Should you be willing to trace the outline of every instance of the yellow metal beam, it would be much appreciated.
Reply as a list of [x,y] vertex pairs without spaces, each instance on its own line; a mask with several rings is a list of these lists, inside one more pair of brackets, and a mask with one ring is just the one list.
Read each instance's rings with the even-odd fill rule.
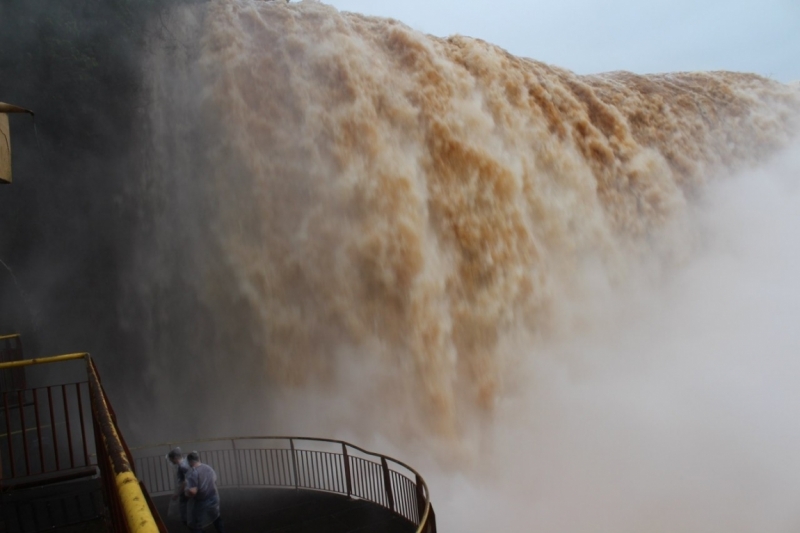
[[27,113],[31,115],[34,115],[33,111],[22,107],[11,104],[4,103],[0,102],[0,113]]
[[0,335],[0,341],[15,338],[20,338],[20,334],[9,334],[5,335]]
[[124,511],[131,533],[159,533],[159,528],[150,510],[140,484],[131,469],[128,455],[118,433],[102,387],[92,361],[87,357],[87,369],[89,376],[89,384],[92,401],[93,416],[101,435],[104,448],[108,454],[111,471],[115,478],[121,505]]
[[33,117],[34,113],[27,109],[17,106],[0,102],[0,183],[12,183],[11,151],[9,122],[8,117],[8,113],[28,113]]
[[66,361],[84,359],[90,355],[85,352],[82,353],[76,353],[47,357],[30,359],[0,363],[0,370],[41,364],[45,364]]
[[118,489],[122,506],[124,510],[130,531],[134,533],[159,533],[159,531],[140,485],[137,479],[132,472],[124,472],[116,475],[116,482]]

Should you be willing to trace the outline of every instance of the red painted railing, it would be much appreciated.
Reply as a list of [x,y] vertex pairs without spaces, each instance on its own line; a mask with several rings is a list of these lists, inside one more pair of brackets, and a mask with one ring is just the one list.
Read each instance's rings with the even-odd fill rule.
[[84,477],[96,477],[99,469],[109,530],[134,533],[168,533],[149,497],[133,471],[130,452],[119,430],[113,409],[100,381],[96,367],[88,353],[78,353],[37,359],[0,362],[0,373],[16,370],[26,366],[82,360],[86,366],[87,381],[3,392],[1,410],[5,432],[0,439],[0,488],[5,492]]

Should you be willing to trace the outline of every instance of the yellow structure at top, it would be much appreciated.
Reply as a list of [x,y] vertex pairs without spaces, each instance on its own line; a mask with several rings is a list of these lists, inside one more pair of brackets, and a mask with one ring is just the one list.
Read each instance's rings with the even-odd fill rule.
[[11,154],[11,150],[10,133],[8,117],[8,113],[28,113],[33,115],[32,111],[13,105],[0,102],[0,184],[7,183],[11,183],[12,179]]

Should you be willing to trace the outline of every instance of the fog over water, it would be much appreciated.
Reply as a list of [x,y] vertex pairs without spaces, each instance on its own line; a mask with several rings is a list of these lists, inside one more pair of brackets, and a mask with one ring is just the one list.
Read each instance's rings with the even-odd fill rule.
[[800,220],[800,160],[795,147],[757,170],[735,174],[711,185],[692,215],[697,246],[686,262],[659,279],[613,291],[598,290],[585,326],[568,338],[558,339],[530,357],[523,370],[525,383],[500,406],[482,467],[464,478],[434,475],[432,492],[450,497],[437,507],[453,531],[479,531],[490,527],[505,531],[742,531],[794,531],[800,521],[793,505],[799,492],[797,449],[800,439],[796,424],[800,402],[795,384],[800,376],[798,318],[800,314],[800,241],[796,229]]
[[[148,364],[163,417],[184,421],[161,429],[169,438],[248,433],[293,434],[345,438],[417,466],[429,482],[442,531],[642,532],[791,531],[798,527],[800,432],[792,425],[798,412],[800,269],[800,145],[795,137],[800,99],[797,88],[752,75],[721,72],[642,76],[627,73],[581,76],[466,37],[433,38],[390,20],[341,13],[319,2],[281,3],[234,0],[172,13],[166,22],[181,46],[151,49],[148,63],[152,168],[131,191],[150,202],[138,248],[136,297],[148,317]],[[189,401],[205,415],[197,426],[182,418]]]

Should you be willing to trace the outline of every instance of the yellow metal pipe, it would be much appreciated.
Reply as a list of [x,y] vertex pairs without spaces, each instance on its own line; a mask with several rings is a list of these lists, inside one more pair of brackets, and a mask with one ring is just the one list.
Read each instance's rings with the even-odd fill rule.
[[19,338],[20,336],[20,334],[8,334],[6,335],[0,335],[0,341],[15,338]]
[[115,478],[121,505],[124,511],[131,533],[159,533],[158,527],[137,479],[131,470],[129,460],[121,439],[117,431],[104,393],[92,361],[87,356],[87,370],[92,401],[93,415],[101,436],[104,448],[108,454],[111,470]]
[[76,353],[47,357],[30,359],[0,363],[0,370],[41,364],[45,364],[66,361],[84,359],[90,354],[84,352],[82,353]]
[[30,110],[11,104],[4,103],[0,102],[0,113],[27,113],[31,115],[35,114]]
[[430,510],[430,503],[429,500],[426,504],[423,516],[420,521],[420,523],[415,533],[424,533],[424,531],[428,529],[427,521],[429,516]]
[[123,472],[116,475],[116,484],[119,492],[121,504],[124,510],[131,533],[159,533],[159,530],[155,522],[139,483],[137,479],[132,472]]

